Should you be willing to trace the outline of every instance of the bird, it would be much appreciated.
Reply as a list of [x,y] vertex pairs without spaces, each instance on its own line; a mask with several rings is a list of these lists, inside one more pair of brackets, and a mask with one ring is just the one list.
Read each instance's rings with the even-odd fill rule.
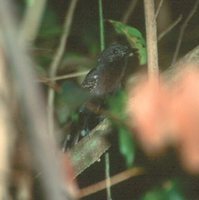
[[[66,138],[64,142],[64,148],[63,146],[64,151],[71,148],[73,146],[83,137],[89,134],[89,133],[98,123],[104,119],[103,114],[99,114],[96,110],[98,111],[101,109],[106,108],[106,103],[105,101],[107,97],[114,94],[121,86],[122,81],[124,77],[127,65],[128,58],[133,55],[132,49],[126,45],[114,43],[101,52],[97,60],[95,67],[90,70],[81,84],[81,88],[89,92],[91,98],[81,106],[78,111],[79,119],[77,123],[71,127],[70,133],[68,133]],[[94,106],[95,112],[89,108],[89,104],[90,105]]]

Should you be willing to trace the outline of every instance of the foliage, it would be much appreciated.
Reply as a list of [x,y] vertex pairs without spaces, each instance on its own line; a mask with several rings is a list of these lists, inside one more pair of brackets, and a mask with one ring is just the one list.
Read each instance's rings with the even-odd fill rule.
[[138,29],[135,28],[122,23],[117,21],[111,20],[108,21],[113,25],[113,26],[116,32],[125,36],[129,42],[131,46],[137,50],[139,58],[139,61],[141,65],[146,64],[147,60],[147,56],[146,45],[145,41],[141,33]]
[[182,192],[179,187],[179,182],[178,182],[174,180],[170,180],[172,181],[167,181],[162,187],[158,187],[146,193],[142,199],[143,200],[185,200],[184,196]]
[[[113,117],[113,120],[112,121],[114,125],[117,129],[119,138],[119,146],[120,152],[124,157],[126,161],[126,165],[129,167],[132,166],[134,160],[135,154],[135,144],[133,140],[132,134],[128,129],[125,124],[127,119],[127,115],[125,111],[127,97],[125,92],[123,90],[119,90],[118,93],[109,99],[110,112]],[[117,119],[114,120],[114,117],[115,118]]]

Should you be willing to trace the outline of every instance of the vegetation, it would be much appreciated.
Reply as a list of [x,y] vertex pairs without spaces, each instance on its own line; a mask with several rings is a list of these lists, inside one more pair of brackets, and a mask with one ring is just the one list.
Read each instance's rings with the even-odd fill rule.
[[[199,0],[188,1],[178,0],[146,0],[142,1],[132,0],[111,0],[107,1],[99,0],[92,1],[86,0],[52,1],[38,0],[10,1],[0,0],[0,92],[1,96],[0,107],[0,159],[1,164],[0,169],[2,177],[0,184],[0,199],[58,199],[100,199],[115,200],[119,199],[132,200],[173,200],[198,199],[199,173],[199,128],[198,124],[199,104],[199,74],[198,17]],[[72,131],[71,124],[76,122],[80,119],[79,107],[91,98],[89,93],[81,88],[81,83],[87,73],[94,67],[101,52],[113,43],[120,43],[132,48],[133,56],[129,57],[128,64],[121,86],[115,93],[107,96],[104,100],[106,105],[103,109],[88,108],[104,118],[93,130],[70,149],[64,150],[63,143]]]

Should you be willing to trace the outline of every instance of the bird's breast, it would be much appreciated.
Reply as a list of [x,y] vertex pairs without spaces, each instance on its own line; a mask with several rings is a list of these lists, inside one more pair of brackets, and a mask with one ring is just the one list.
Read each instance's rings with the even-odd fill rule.
[[96,85],[91,92],[91,94],[95,95],[100,96],[106,95],[113,92],[119,88],[121,84],[121,81],[124,75],[125,68],[122,68],[118,70],[112,69],[107,69],[103,70],[98,74],[96,78],[97,80]]

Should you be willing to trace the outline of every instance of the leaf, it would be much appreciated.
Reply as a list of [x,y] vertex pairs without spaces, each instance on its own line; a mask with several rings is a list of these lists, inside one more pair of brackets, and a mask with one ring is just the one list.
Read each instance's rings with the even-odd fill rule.
[[126,127],[119,127],[119,131],[118,129],[119,135],[119,146],[120,152],[124,157],[125,158],[127,167],[131,167],[133,163],[135,156],[135,145],[133,141],[133,139],[131,135],[131,134]]
[[113,26],[116,32],[125,36],[133,49],[134,47],[137,50],[139,58],[139,61],[141,65],[146,64],[147,60],[147,55],[146,44],[145,40],[142,35],[140,31],[139,30],[135,28],[122,23],[117,21],[111,20],[108,21],[113,25]]
[[125,125],[125,122],[127,118],[127,115],[125,111],[125,106],[127,98],[127,96],[125,92],[121,90],[113,97],[109,99],[109,105],[111,114],[117,118],[119,120],[116,120],[112,122],[114,126],[118,129],[119,145],[120,152],[124,157],[125,158],[127,167],[133,166],[132,165],[134,160],[135,154],[135,145],[133,141],[133,139],[130,132]]
[[156,188],[150,191],[146,194],[145,195],[142,199],[143,200],[185,200],[184,196],[179,186],[179,183],[175,180],[172,180],[168,181],[161,187]]

